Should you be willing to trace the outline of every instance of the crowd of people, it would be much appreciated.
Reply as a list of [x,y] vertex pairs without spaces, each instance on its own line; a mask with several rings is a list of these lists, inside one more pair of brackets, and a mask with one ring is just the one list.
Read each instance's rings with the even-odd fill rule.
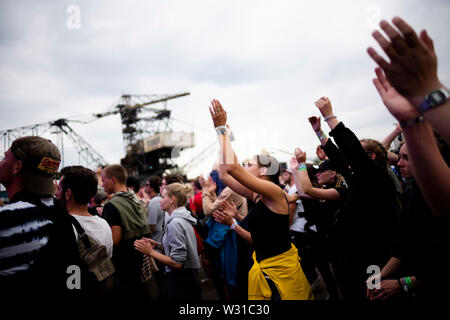
[[[326,290],[325,300],[363,301],[372,300],[438,300],[448,297],[447,257],[450,247],[450,148],[450,112],[449,93],[439,80],[433,42],[424,30],[419,35],[402,19],[394,18],[392,22],[397,29],[384,20],[379,24],[389,39],[377,31],[372,34],[391,61],[386,61],[371,47],[367,52],[377,65],[373,82],[384,104],[400,124],[383,141],[360,139],[339,119],[330,98],[322,97],[314,103],[322,116],[305,117],[318,138],[317,164],[307,163],[306,153],[298,146],[284,170],[275,157],[265,152],[240,162],[231,144],[226,111],[218,100],[212,100],[209,109],[220,147],[220,153],[208,176],[189,181],[177,174],[141,178],[128,175],[122,165],[109,165],[95,172],[80,165],[61,168],[56,185],[54,178],[59,169],[61,153],[50,140],[34,136],[18,138],[11,145],[0,164],[0,181],[5,187],[10,201],[0,208],[0,286],[2,293],[10,298],[36,297],[46,300],[63,296],[76,298],[85,296],[117,302],[182,301],[200,301],[202,297],[202,280],[198,270],[203,269],[206,279],[211,281],[219,299],[224,301],[265,300],[314,300],[319,281]],[[402,142],[399,148],[390,148],[397,136]],[[80,280],[76,276],[76,266],[80,268]]]

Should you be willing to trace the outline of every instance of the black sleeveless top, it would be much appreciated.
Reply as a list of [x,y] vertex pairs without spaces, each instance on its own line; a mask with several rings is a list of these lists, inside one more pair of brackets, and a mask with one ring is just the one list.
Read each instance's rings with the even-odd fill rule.
[[251,209],[248,213],[247,219],[248,221],[248,229],[251,234],[256,255],[256,258],[258,262],[267,258],[278,255],[290,249],[291,247],[289,228],[289,215],[278,214],[271,211],[260,199]]

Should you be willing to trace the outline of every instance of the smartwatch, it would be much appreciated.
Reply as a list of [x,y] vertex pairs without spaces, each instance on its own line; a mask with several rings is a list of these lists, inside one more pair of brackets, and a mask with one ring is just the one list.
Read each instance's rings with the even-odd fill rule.
[[422,102],[419,107],[419,112],[422,114],[430,109],[439,106],[443,104],[448,100],[450,93],[446,88],[441,88],[437,90],[435,90],[426,95],[425,99]]

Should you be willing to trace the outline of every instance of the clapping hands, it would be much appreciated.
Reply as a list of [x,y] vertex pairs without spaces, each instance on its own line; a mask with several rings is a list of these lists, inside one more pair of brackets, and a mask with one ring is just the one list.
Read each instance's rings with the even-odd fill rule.
[[239,216],[239,212],[236,206],[233,202],[229,202],[225,200],[224,200],[221,205],[222,207],[222,211],[216,210],[214,211],[213,216],[215,220],[216,221],[220,223],[225,225],[230,226],[233,224],[233,218],[235,218]]

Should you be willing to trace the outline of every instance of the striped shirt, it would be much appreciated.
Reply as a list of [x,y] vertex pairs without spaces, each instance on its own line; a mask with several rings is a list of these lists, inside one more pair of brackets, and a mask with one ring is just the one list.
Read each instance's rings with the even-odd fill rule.
[[[38,259],[42,251],[48,243],[51,225],[54,224],[49,219],[44,217],[42,210],[32,203],[25,201],[18,201],[0,208],[0,278],[11,276],[17,274],[18,272],[30,270]],[[51,206],[53,200],[51,197],[44,200]]]

